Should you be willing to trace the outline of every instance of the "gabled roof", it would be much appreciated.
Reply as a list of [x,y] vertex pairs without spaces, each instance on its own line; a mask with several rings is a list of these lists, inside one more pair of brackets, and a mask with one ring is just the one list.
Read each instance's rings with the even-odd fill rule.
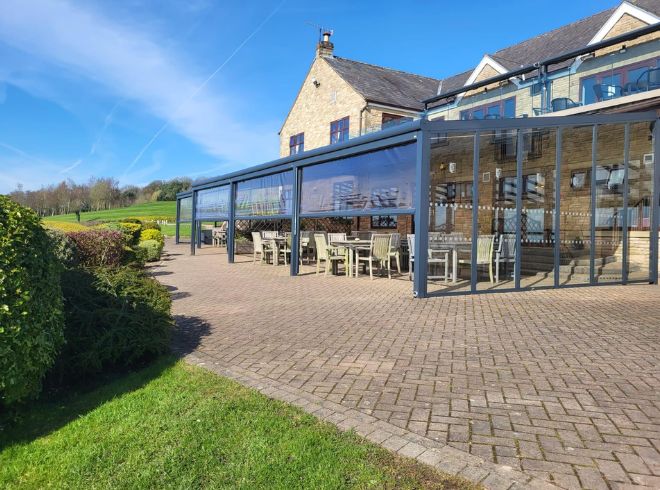
[[436,95],[440,80],[347,59],[333,56],[323,58],[337,74],[355,89],[366,101],[396,107],[420,111],[424,109],[424,100]]
[[[509,71],[566,53],[589,45],[617,10],[621,9],[622,6],[637,7],[656,16],[660,16],[660,0],[638,0],[630,2],[625,2],[617,7],[609,9],[556,29],[487,55]],[[463,87],[473,73],[474,69],[443,79],[440,94]],[[570,60],[562,65],[556,65],[553,69],[558,69],[568,65]]]

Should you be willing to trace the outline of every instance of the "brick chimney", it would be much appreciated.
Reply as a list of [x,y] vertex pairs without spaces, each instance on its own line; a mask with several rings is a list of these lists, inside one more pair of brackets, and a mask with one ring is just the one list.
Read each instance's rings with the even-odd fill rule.
[[322,31],[322,35],[320,40],[317,46],[316,54],[317,58],[320,57],[333,57],[333,52],[334,46],[330,39],[333,31],[326,29]]

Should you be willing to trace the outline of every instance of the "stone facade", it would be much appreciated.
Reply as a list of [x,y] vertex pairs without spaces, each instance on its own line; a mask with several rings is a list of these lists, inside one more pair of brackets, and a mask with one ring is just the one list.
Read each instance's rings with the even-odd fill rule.
[[[582,101],[581,82],[583,78],[648,60],[651,64],[660,57],[660,31],[625,42],[625,52],[620,52],[620,45],[597,51],[594,58],[574,63],[570,75],[564,69],[561,75],[551,75],[552,83],[551,98],[567,97],[577,102]],[[466,93],[457,104],[438,107],[431,111],[428,119],[456,120],[460,118],[461,111],[494,103],[512,97],[516,98],[515,116],[519,117],[539,115],[538,111],[542,106],[540,94],[532,95],[531,86],[535,81],[528,79],[505,83],[501,86],[493,85]],[[624,14],[606,35],[605,40],[648,25],[641,20],[628,14]],[[487,63],[476,78],[475,82],[499,75],[499,72]]]

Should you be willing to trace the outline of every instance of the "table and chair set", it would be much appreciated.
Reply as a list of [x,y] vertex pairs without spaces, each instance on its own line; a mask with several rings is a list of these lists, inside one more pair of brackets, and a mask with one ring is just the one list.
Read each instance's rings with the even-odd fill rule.
[[[323,271],[326,276],[331,272],[338,274],[340,265],[346,277],[358,277],[361,265],[365,274],[368,270],[370,278],[374,279],[374,271],[380,274],[386,271],[388,278],[392,279],[392,264],[396,265],[396,271],[401,275],[401,265],[404,257],[408,258],[408,278],[413,279],[415,259],[414,255],[415,235],[408,234],[404,243],[399,233],[352,232],[351,234],[320,231],[301,231],[299,256],[300,264],[316,261],[316,273]],[[501,269],[508,273],[515,263],[515,235],[478,235],[476,260],[472,261],[472,242],[461,233],[440,233],[430,232],[429,236],[428,257],[429,279],[458,283],[461,267],[487,269],[490,283],[499,283]],[[253,262],[278,264],[281,257],[285,266],[290,259],[292,242],[290,232],[280,234],[275,231],[252,232],[254,249]]]

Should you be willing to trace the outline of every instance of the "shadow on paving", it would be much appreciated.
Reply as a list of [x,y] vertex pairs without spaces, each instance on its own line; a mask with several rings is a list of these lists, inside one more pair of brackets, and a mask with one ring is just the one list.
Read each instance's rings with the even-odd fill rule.
[[177,362],[179,358],[196,349],[204,336],[208,335],[210,329],[207,323],[198,318],[178,315],[174,317],[176,324],[172,333],[174,355],[166,355],[130,369],[110,371],[100,375],[91,383],[76,387],[62,394],[44,396],[40,399],[15,408],[12,412],[0,410],[0,451],[12,445],[29,442],[49,434],[92,411],[103,404],[123,395],[140,389],[159,376]]

